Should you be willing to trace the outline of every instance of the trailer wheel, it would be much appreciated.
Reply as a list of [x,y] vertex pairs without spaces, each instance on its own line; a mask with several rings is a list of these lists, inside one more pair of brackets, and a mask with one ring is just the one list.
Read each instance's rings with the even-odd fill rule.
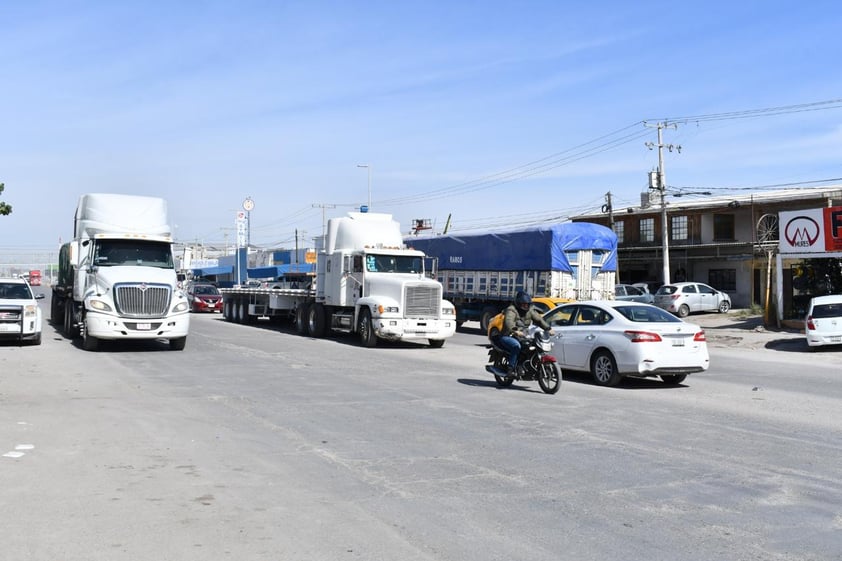
[[494,308],[490,307],[485,307],[481,313],[480,322],[481,330],[485,333],[487,333],[491,320],[497,315],[498,311]]
[[227,321],[231,321],[231,303],[230,299],[223,299],[223,318]]
[[308,320],[307,325],[310,335],[317,338],[322,338],[325,334],[325,310],[323,304],[315,303],[308,306],[307,315]]
[[377,338],[373,326],[370,312],[368,308],[364,308],[361,310],[358,328],[358,332],[362,346],[371,348],[376,346],[377,342]]
[[296,308],[295,313],[295,328],[297,333],[304,336],[308,335],[307,313],[308,305],[306,304],[301,304]]

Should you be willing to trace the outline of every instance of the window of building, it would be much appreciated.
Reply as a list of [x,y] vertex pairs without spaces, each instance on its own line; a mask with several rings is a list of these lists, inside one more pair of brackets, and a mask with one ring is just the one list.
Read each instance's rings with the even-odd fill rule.
[[618,243],[624,243],[624,228],[625,222],[621,220],[619,221],[615,221],[613,225],[613,229],[615,234],[616,234],[618,239]]
[[729,292],[735,292],[737,288],[736,277],[736,269],[710,269],[708,275],[708,284],[718,290]]
[[640,220],[640,242],[654,242],[654,218],[647,218]]
[[679,241],[688,240],[688,216],[673,216],[671,219],[671,239]]
[[733,214],[714,214],[714,240],[724,240],[733,241],[735,238],[735,218]]

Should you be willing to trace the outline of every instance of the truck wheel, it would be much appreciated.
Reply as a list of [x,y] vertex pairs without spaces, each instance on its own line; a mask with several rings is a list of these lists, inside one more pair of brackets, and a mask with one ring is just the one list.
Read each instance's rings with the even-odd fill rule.
[[59,300],[59,299],[54,292],[51,299],[51,309],[50,320],[52,324],[57,325],[62,324],[64,318],[63,315]]
[[308,304],[301,304],[296,308],[295,315],[295,328],[297,333],[304,336],[308,335],[308,331],[307,314]]
[[240,299],[237,304],[237,323],[242,324],[247,324],[247,317],[246,304],[244,300]]
[[325,335],[325,310],[323,304],[315,303],[308,307],[307,316],[308,320],[307,325],[309,332],[313,337],[320,338]]
[[71,299],[65,302],[64,327],[64,333],[70,340],[77,338],[80,334],[78,329],[74,325],[74,305]]
[[368,308],[363,308],[361,312],[358,327],[358,332],[362,346],[371,348],[376,346],[377,342],[377,338],[373,326],[370,312]]
[[89,334],[86,324],[83,328],[82,341],[82,346],[85,351],[89,351],[94,352],[98,350],[99,344],[99,340],[95,337]]
[[430,339],[428,340],[430,348],[440,348],[444,346],[445,340],[443,339]]
[[223,312],[222,310],[223,319],[227,321],[231,321],[231,309],[230,300],[223,300]]
[[493,317],[497,315],[498,311],[494,308],[490,307],[483,308],[480,318],[480,326],[483,333],[487,333],[490,323]]
[[170,349],[174,351],[180,351],[184,349],[186,345],[187,336],[183,337],[175,338],[169,340],[170,345]]

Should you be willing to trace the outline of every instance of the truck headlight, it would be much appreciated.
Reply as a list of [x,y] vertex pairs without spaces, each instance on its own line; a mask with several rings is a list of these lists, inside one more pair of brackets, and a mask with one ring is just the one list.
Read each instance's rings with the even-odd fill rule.
[[448,307],[442,309],[442,316],[455,316],[455,309],[453,308]]
[[100,300],[94,299],[89,300],[89,306],[93,309],[98,311],[107,312],[112,311],[112,308],[106,303]]
[[35,317],[37,314],[37,305],[26,305],[24,309],[24,317]]
[[399,308],[396,306],[388,306],[384,307],[383,305],[379,305],[378,310],[380,314],[387,313],[395,313],[395,314],[399,313]]
[[187,310],[188,308],[188,303],[186,302],[180,302],[173,308],[173,312],[182,312]]

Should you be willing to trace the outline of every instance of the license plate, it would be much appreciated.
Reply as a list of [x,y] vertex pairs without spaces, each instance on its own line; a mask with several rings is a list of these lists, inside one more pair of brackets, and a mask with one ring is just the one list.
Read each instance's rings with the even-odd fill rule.
[[138,323],[136,327],[138,331],[145,330],[151,330],[151,323]]
[[828,340],[835,343],[842,342],[842,336],[831,336],[833,337],[829,337]]
[[672,339],[672,346],[680,347],[681,346],[685,346],[685,342],[683,338],[676,338]]
[[20,331],[20,326],[16,324],[0,324],[0,331],[5,332],[16,332]]

